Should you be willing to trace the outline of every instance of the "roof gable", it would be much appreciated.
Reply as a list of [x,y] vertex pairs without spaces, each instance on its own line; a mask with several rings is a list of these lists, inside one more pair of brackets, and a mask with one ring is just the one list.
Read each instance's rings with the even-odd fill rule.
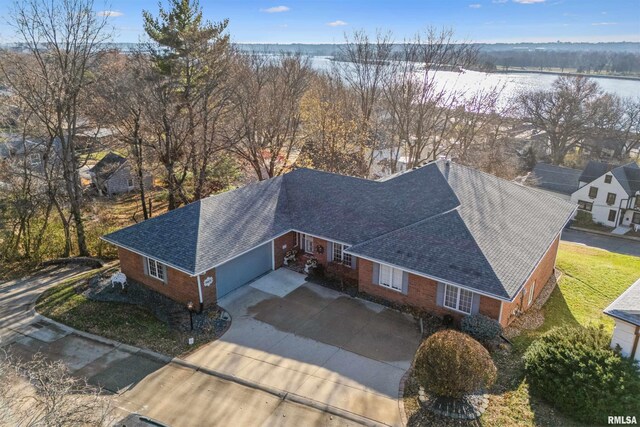
[[611,171],[612,173],[629,196],[633,196],[638,191],[640,191],[640,168],[635,162],[631,162],[631,163],[617,167]]
[[616,318],[626,321],[640,327],[640,279],[633,284],[615,300],[604,310],[604,313]]
[[593,181],[599,177],[612,170],[615,167],[609,163],[590,160],[585,167],[582,173],[579,178],[579,181],[589,183]]

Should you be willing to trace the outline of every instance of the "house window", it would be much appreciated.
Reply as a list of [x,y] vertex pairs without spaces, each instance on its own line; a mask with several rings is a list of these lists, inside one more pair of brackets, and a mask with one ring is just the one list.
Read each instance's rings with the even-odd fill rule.
[[379,285],[398,291],[402,291],[402,284],[403,274],[402,270],[386,265],[380,263],[379,278]]
[[133,178],[128,178],[127,183],[128,187],[130,188],[134,186],[134,183]]
[[605,180],[604,178],[605,183],[609,184],[610,183],[612,182],[612,175],[605,175]]
[[608,216],[608,221],[613,222],[614,222],[616,218],[617,212],[616,210],[610,210]]
[[164,265],[157,261],[147,257],[148,267],[148,273],[150,276],[164,281],[165,277],[165,270]]
[[633,215],[632,219],[632,223],[636,224],[640,224],[640,213],[636,212]]
[[537,281],[534,281],[531,286],[529,292],[528,304],[529,306],[532,304],[534,297],[536,282]]
[[338,263],[342,263],[351,266],[352,262],[352,256],[344,252],[348,247],[348,246],[337,243],[333,243],[333,261]]
[[636,209],[640,209],[640,195],[636,196],[635,197],[635,207]]
[[456,310],[466,313],[471,313],[472,304],[473,298],[473,292],[454,286],[446,284],[445,287],[444,306]]
[[606,202],[608,205],[612,205],[615,204],[616,198],[616,194],[614,193],[608,193],[607,196]]
[[591,186],[588,194],[590,198],[595,199],[597,196],[598,192],[598,188],[596,187]]
[[30,154],[29,155],[29,161],[32,167],[38,166],[40,164],[41,160],[40,154],[38,153],[32,153]]
[[578,203],[578,208],[581,210],[590,211],[588,212],[592,211],[593,204],[594,203],[590,202],[579,200]]

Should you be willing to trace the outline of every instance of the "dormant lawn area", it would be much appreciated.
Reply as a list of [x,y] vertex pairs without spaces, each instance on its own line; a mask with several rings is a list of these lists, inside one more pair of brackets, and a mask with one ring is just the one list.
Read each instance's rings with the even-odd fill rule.
[[555,326],[574,325],[604,324],[606,329],[612,333],[614,324],[613,320],[603,314],[602,310],[636,280],[640,274],[640,258],[618,254],[568,243],[561,243],[556,265],[563,273],[558,285],[543,308],[544,322],[540,328],[524,332],[512,340],[514,345],[510,352],[498,350],[492,354],[498,370],[498,380],[490,392],[490,401],[488,409],[479,420],[468,422],[437,417],[419,409],[416,384],[409,380],[406,385],[404,402],[410,426],[442,425],[447,426],[572,426],[582,425],[564,416],[540,399],[529,394],[528,385],[524,375],[521,357],[533,340]]
[[96,275],[100,270],[93,270],[79,278],[59,284],[43,293],[36,303],[36,311],[44,316],[82,331],[88,332],[124,343],[148,349],[171,356],[177,356],[195,348],[202,343],[197,341],[192,347],[187,344],[187,334],[172,330],[147,309],[136,305],[124,303],[95,301],[89,299],[80,293],[88,279]]

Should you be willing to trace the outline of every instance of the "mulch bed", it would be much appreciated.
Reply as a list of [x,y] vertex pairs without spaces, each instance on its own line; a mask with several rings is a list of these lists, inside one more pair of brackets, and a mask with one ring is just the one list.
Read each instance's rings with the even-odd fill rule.
[[[189,312],[185,306],[129,278],[123,290],[120,285],[112,286],[110,280],[112,272],[107,272],[90,278],[81,293],[87,298],[96,301],[125,303],[143,306],[149,310],[161,321],[167,324],[171,329],[181,332],[187,332],[191,330],[191,322]],[[194,335],[204,335],[209,339],[220,337],[228,328],[231,322],[231,317],[226,311],[219,307],[204,309],[201,313],[196,312],[192,313]]]
[[503,334],[506,338],[510,339],[519,335],[525,330],[534,330],[542,326],[544,322],[544,312],[543,307],[551,295],[557,284],[562,274],[557,268],[552,276],[548,281],[530,308],[526,312],[516,319],[504,330]]

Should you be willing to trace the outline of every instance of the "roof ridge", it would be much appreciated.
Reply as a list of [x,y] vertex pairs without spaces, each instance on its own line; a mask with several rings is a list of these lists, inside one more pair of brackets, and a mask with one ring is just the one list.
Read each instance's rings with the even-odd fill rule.
[[558,196],[552,195],[539,189],[524,185],[504,178],[499,177],[475,168],[457,163],[452,163],[459,167],[464,168],[478,174],[481,174],[497,181],[509,183],[516,187],[523,189],[530,192],[539,194],[552,199],[559,200],[572,206],[574,205]]
[[385,233],[379,235],[368,240],[362,241],[350,247],[356,247],[363,244],[367,244],[387,237],[395,233],[400,232],[415,226],[418,226],[426,222],[441,216],[443,216],[459,209],[460,205],[448,210],[431,216],[401,227],[392,230]]

